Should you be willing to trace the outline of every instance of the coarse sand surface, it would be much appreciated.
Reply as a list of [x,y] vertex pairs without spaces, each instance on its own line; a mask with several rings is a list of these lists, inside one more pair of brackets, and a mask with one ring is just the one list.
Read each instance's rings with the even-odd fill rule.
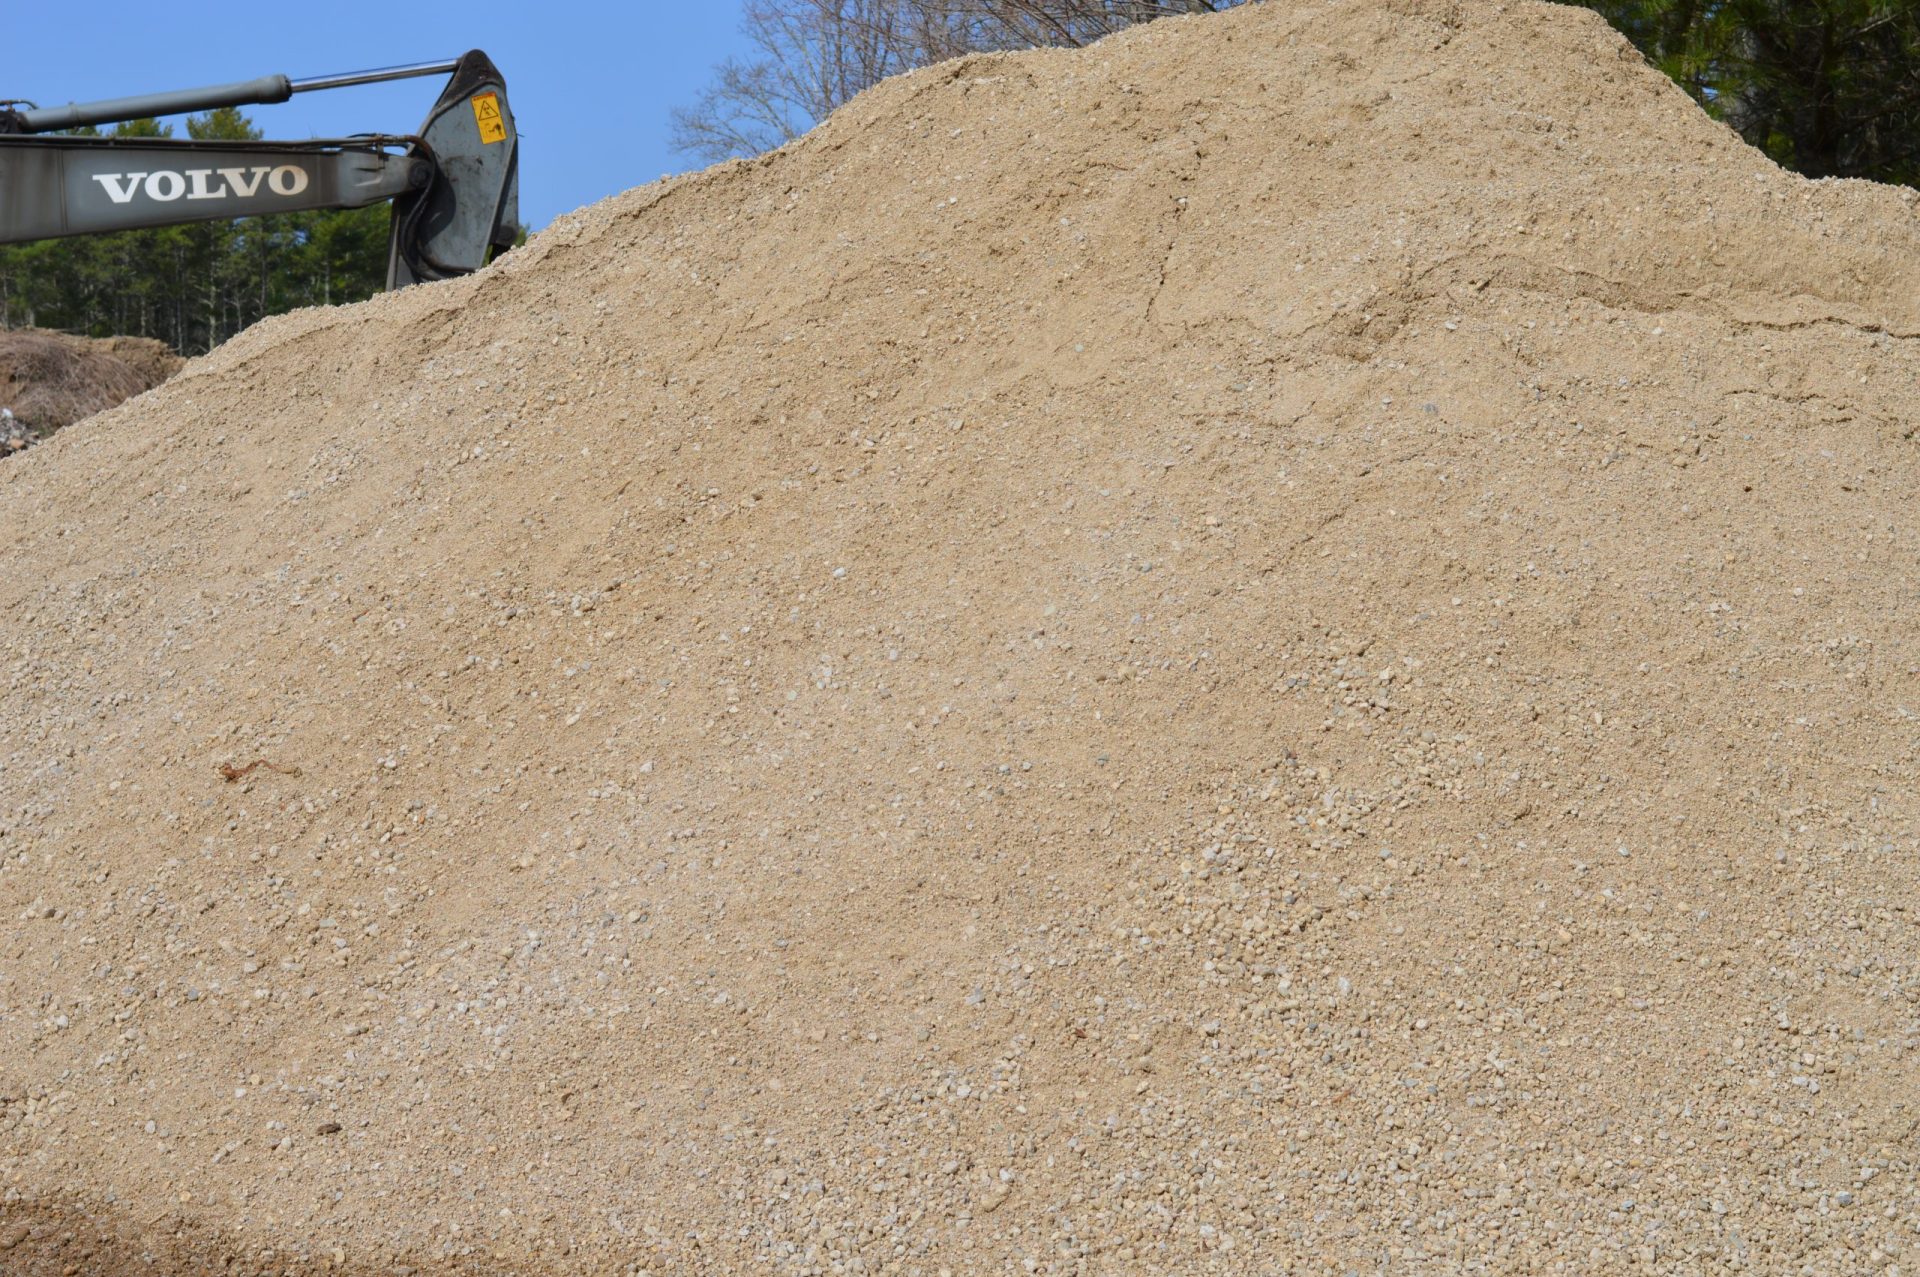
[[1909,190],[1793,177],[1738,141],[1588,11],[1490,0],[1274,0],[1065,51],[972,58],[892,79],[774,155],[642,188],[570,216],[475,278],[264,322],[154,391],[0,466],[0,782],[0,1273],[15,1274],[1511,1274],[1920,1272],[1920,932],[1915,914],[1920,602],[1920,226]]

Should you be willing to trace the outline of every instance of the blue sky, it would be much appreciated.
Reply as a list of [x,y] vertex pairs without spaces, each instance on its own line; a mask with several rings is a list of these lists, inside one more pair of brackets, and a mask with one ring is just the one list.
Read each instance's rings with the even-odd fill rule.
[[[320,5],[179,6],[132,3],[43,4],[9,3],[0,42],[0,98],[28,98],[45,105],[236,81],[280,72],[295,78],[453,56],[475,46],[486,50],[504,74],[521,136],[522,218],[535,229],[563,212],[693,164],[667,148],[668,110],[695,97],[714,63],[739,50],[740,0],[638,0],[601,4],[424,0],[336,0]],[[268,137],[287,139],[377,131],[411,132],[418,126],[445,81],[435,78],[296,96],[290,103],[248,109]]]

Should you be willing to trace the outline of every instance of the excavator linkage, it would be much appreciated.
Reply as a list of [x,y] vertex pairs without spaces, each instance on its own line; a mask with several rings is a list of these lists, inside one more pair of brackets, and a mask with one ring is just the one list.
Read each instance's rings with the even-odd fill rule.
[[485,54],[475,50],[462,57],[413,144],[431,160],[431,181],[395,199],[388,288],[469,273],[485,263],[492,253],[509,250],[518,238],[518,140],[502,76]]
[[[388,287],[469,274],[518,239],[518,138],[503,78],[485,54],[475,49],[458,59],[299,81],[276,75],[231,85],[52,108],[0,109],[0,244],[280,212],[393,203]],[[450,81],[416,136],[375,135],[296,142],[241,142],[78,136],[53,131],[241,104],[283,102],[294,93],[450,71]]]

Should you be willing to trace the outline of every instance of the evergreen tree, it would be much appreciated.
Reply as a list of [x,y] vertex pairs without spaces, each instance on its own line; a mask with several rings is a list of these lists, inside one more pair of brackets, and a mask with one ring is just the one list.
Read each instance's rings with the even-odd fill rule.
[[1813,177],[1859,177],[1909,184],[1920,178],[1920,0],[1584,0],[1615,23],[1650,58],[1714,113],[1783,165]]

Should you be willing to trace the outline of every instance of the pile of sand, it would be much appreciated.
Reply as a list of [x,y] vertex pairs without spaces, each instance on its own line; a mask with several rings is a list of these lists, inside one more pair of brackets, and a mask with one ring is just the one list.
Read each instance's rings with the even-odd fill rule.
[[35,329],[0,330],[0,404],[18,424],[20,441],[44,436],[122,402],[167,380],[184,362],[161,341],[132,337],[91,339]]
[[67,432],[0,472],[0,518],[33,531],[0,576],[0,1266],[11,1272],[892,1272],[1888,1272],[1915,1267],[1920,963],[1914,824],[1920,725],[1916,519],[1920,226],[1905,191],[1787,176],[1707,119],[1590,13],[1527,3],[1275,0],[1067,52],[967,60],[889,82],[780,154],[640,190],[566,220],[478,278],[264,323],[139,402]]

